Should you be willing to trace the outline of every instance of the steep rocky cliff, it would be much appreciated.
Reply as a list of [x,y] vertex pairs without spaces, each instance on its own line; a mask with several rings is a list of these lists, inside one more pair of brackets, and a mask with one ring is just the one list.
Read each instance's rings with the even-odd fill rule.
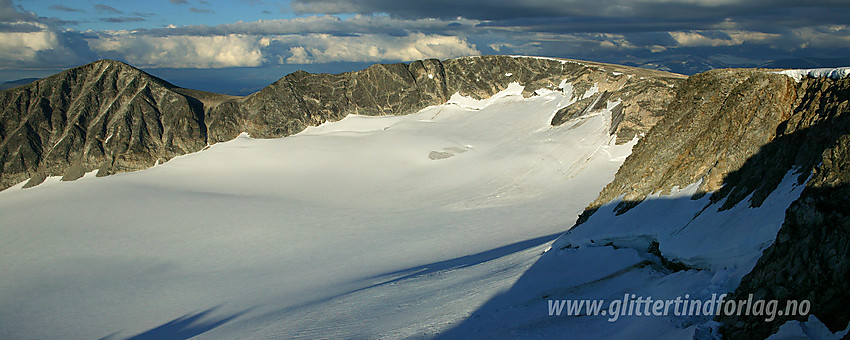
[[[623,66],[545,58],[486,56],[441,61],[434,59],[402,64],[376,64],[364,70],[339,74],[292,73],[254,94],[240,98],[176,87],[123,63],[105,60],[68,70],[25,86],[2,92],[0,100],[3,110],[0,118],[0,190],[32,177],[27,186],[38,185],[45,177],[61,175],[64,180],[73,180],[97,168],[99,176],[147,168],[176,156],[200,150],[206,145],[229,140],[244,132],[258,138],[283,137],[325,122],[338,120],[349,114],[372,115],[395,115],[412,113],[428,106],[444,103],[455,93],[476,98],[486,98],[504,89],[513,81],[526,86],[525,96],[534,95],[533,90],[544,88],[574,93],[579,106],[592,99],[594,107],[584,113],[603,108],[610,102],[620,103],[614,108],[616,123],[612,131],[621,143],[647,131],[658,121],[660,110],[672,98],[674,85],[684,80],[684,76]],[[556,125],[580,115],[572,114],[567,118],[557,115],[552,123]]]
[[[780,124],[788,120],[797,95],[794,81],[786,76],[754,70],[740,69],[710,71],[690,77],[678,91],[675,99],[662,115],[666,117],[636,147],[615,178],[592,204],[580,220],[586,219],[595,209],[623,194],[623,201],[617,209],[621,214],[652,193],[677,187],[681,188],[701,180],[701,192],[711,192],[721,188],[729,173],[739,168],[763,146],[776,137]],[[735,187],[733,198],[726,202],[732,206],[754,190],[758,192],[750,202],[757,207],[766,194],[772,191],[791,164],[782,164],[774,175],[754,178],[743,186],[726,186],[724,191],[715,194],[719,200]]]
[[[850,230],[848,182],[850,134],[850,78],[804,77],[799,81],[770,70],[731,69],[710,71],[690,77],[677,91],[675,98],[662,115],[663,119],[637,144],[613,180],[577,220],[579,230],[605,203],[618,202],[613,212],[620,215],[636,207],[653,195],[654,199],[694,183],[699,183],[699,189],[691,199],[700,199],[708,193],[710,198],[699,215],[707,215],[743,204],[757,208],[772,194],[788,172],[796,175],[797,183],[806,185],[802,194],[788,209],[775,242],[765,250],[752,271],[744,277],[730,299],[746,300],[749,294],[754,294],[754,299],[798,300],[809,299],[812,304],[811,312],[835,332],[846,328],[850,319],[846,306],[850,301],[846,279],[850,273],[850,240],[847,236]],[[724,316],[717,319],[725,324],[720,331],[729,338],[764,338],[777,331],[784,321],[807,319],[799,316],[779,316],[772,322],[765,322],[764,316]],[[650,220],[633,223],[654,223]]]
[[[785,220],[773,245],[766,250],[750,274],[746,275],[731,298],[745,301],[751,293],[754,299],[811,301],[811,313],[819,318],[832,332],[844,330],[850,321],[850,284],[847,280],[850,275],[850,193],[850,78],[835,80],[820,78],[806,78],[799,85],[798,95],[791,118],[779,128],[780,136],[763,148],[761,153],[738,171],[742,175],[733,177],[739,181],[746,181],[767,171],[775,171],[776,166],[765,167],[767,159],[776,159],[783,164],[792,164],[811,176],[800,198],[786,210]],[[766,323],[754,316],[735,316],[719,318],[726,324],[722,331],[730,338],[763,338],[777,331],[780,325],[790,319],[805,320],[804,316],[779,316],[773,323]]]

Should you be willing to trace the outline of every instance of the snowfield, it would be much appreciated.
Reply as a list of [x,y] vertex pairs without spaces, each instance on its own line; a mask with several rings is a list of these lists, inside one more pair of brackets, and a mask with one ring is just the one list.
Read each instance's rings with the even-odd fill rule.
[[35,188],[21,189],[22,183],[0,193],[0,338],[183,338],[197,335],[202,338],[378,338],[421,337],[449,331],[494,297],[509,290],[614,175],[636,141],[617,146],[607,134],[611,111],[603,110],[553,128],[548,124],[555,111],[582,96],[565,83],[562,91],[538,91],[541,95],[523,99],[520,85],[515,84],[486,101],[455,96],[448,103],[405,116],[377,117],[350,116],[285,138],[261,140],[244,135],[201,152],[179,157],[147,170],[95,179],[93,172],[72,183],[52,178]]
[[[509,336],[518,338],[533,337],[547,338],[575,334],[578,338],[609,339],[630,339],[635,337],[657,339],[714,339],[718,323],[703,315],[679,316],[670,311],[667,316],[647,316],[627,315],[612,319],[608,316],[549,315],[548,300],[605,300],[604,309],[608,309],[611,301],[622,299],[627,294],[659,300],[673,300],[679,297],[704,301],[734,291],[743,276],[752,270],[764,250],[772,244],[783,222],[785,209],[798,198],[804,186],[797,184],[797,175],[791,171],[759,208],[749,208],[748,198],[729,210],[717,211],[724,201],[710,205],[709,194],[697,200],[690,199],[699,187],[699,182],[665,195],[652,195],[639,205],[620,215],[615,215],[614,208],[620,201],[615,200],[603,206],[583,224],[567,232],[552,243],[552,247],[506,292],[492,299],[461,325],[450,330],[446,337],[452,338]],[[647,251],[652,242],[658,242],[660,255],[665,259],[687,266],[683,271],[665,267],[660,257]]]
[[804,78],[807,77],[823,78],[838,79],[846,77],[850,74],[850,67],[841,67],[837,68],[827,68],[805,69],[792,69],[774,72],[776,73],[785,75],[794,79],[799,82]]

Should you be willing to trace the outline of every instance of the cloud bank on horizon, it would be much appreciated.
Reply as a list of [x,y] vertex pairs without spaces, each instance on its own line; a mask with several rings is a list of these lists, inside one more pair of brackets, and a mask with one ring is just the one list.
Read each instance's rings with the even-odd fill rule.
[[806,57],[826,58],[850,57],[850,2],[833,0],[798,1],[664,0],[616,0],[602,1],[554,0],[532,1],[492,0],[443,0],[412,2],[390,0],[297,0],[287,1],[245,0],[213,3],[203,0],[159,0],[141,4],[130,2],[93,3],[89,1],[23,1],[0,0],[0,70],[67,68],[102,58],[118,59],[145,68],[212,68],[318,64],[340,62],[390,62],[487,54],[515,54],[553,56],[633,64],[679,56],[693,56],[739,64],[759,64],[769,60]]

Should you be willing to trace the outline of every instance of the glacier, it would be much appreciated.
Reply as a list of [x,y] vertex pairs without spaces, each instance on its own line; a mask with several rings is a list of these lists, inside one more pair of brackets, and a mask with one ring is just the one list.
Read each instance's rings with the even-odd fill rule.
[[[55,338],[198,337],[220,338],[413,337],[443,332],[460,322],[490,298],[508,289],[613,177],[636,141],[617,146],[609,133],[610,111],[602,110],[553,128],[549,123],[555,111],[579,98],[565,82],[560,88],[523,99],[521,86],[514,84],[489,99],[477,100],[456,95],[447,103],[404,116],[351,116],[280,139],[253,139],[248,134],[145,170],[97,179],[92,172],[72,183],[52,177],[36,188],[22,189],[20,184],[0,193],[0,242],[0,338]],[[434,151],[446,157],[428,157]]]

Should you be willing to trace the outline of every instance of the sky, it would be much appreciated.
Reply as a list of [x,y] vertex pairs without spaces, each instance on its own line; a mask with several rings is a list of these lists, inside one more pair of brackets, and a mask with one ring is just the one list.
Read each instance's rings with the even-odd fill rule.
[[217,1],[197,0],[63,0],[0,0],[0,81],[45,76],[60,70],[105,58],[121,60],[183,86],[196,85],[226,92],[250,92],[295,70],[332,73],[358,69],[376,62],[403,62],[428,58],[446,59],[460,56],[501,54],[549,56],[647,66],[684,73],[725,66],[756,66],[775,60],[799,58],[836,58],[850,60],[850,0],[775,1],[691,0],[550,0],[528,1],[502,0],[443,0],[421,1],[378,0],[302,0],[280,1],[256,0]]

